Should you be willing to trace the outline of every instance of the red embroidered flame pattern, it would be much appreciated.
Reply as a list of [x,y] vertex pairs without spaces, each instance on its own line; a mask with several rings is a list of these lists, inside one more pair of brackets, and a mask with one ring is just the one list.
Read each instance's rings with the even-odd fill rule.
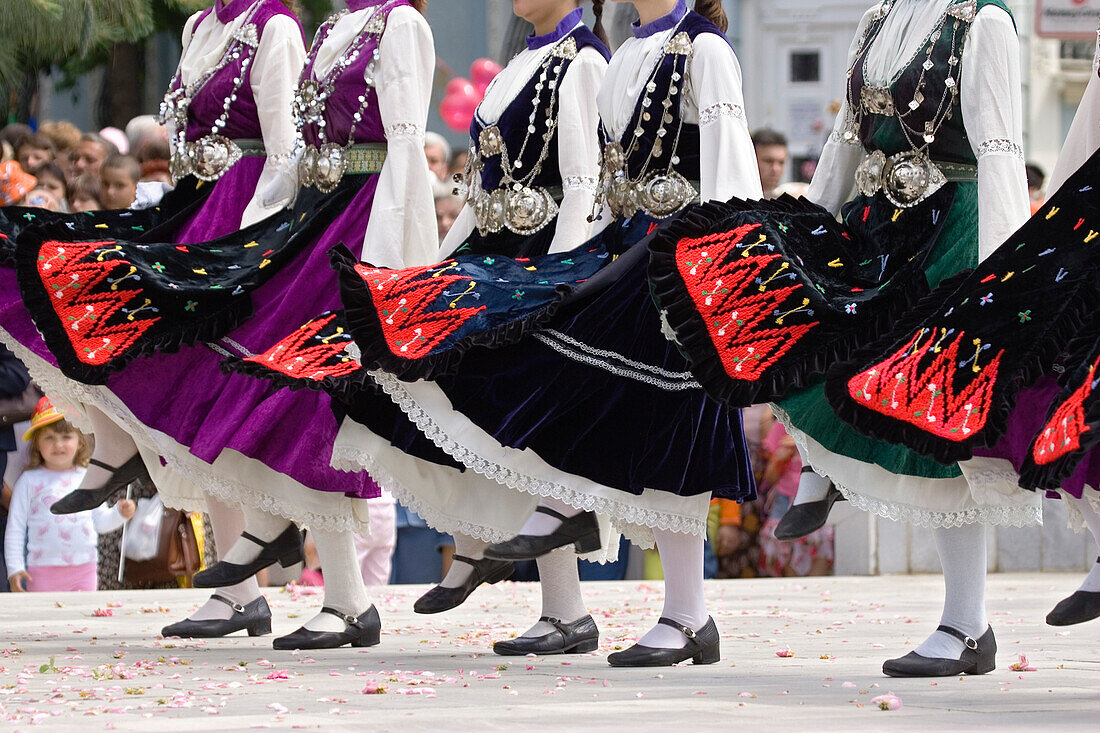
[[245,359],[245,361],[259,364],[266,368],[294,378],[319,382],[325,379],[346,376],[358,370],[361,365],[345,353],[347,345],[352,339],[342,326],[338,326],[331,335],[323,337],[319,334],[336,318],[336,314],[328,314],[304,325],[263,353]]
[[[445,274],[458,265],[453,260],[435,265],[397,270],[375,268],[360,264],[354,268],[367,285],[387,347],[394,355],[409,359],[417,359],[429,355],[432,349],[457,330],[472,317],[487,308],[480,306],[471,308],[457,306],[461,299],[475,288],[476,284],[470,277]],[[457,283],[463,283],[463,292],[453,294],[454,298],[445,310],[428,310],[442,296],[452,297],[447,288]]]
[[[90,365],[100,366],[128,348],[157,321],[160,317],[136,317],[146,305],[127,311],[126,306],[137,299],[141,289],[127,289],[122,286],[137,270],[127,261],[118,257],[106,257],[107,250],[92,258],[97,250],[114,245],[114,242],[73,243],[49,241],[40,246],[36,269],[78,360]],[[108,325],[108,320],[121,311],[127,315],[120,322]],[[128,265],[128,272],[113,279],[108,278],[112,272]]]
[[1100,358],[1090,366],[1084,382],[1058,406],[1046,425],[1034,442],[1032,449],[1032,458],[1037,465],[1046,465],[1080,449],[1082,435],[1092,429],[1086,424],[1084,403],[1094,391],[1095,373],[1100,363]]
[[[779,279],[789,272],[788,265],[779,254],[763,253],[755,256],[752,251],[764,242],[746,246],[738,253],[738,247],[760,224],[746,224],[729,231],[710,234],[703,237],[681,239],[676,246],[677,268],[692,300],[703,319],[728,376],[734,380],[754,381],[816,326],[818,322],[787,325],[783,321],[795,313],[806,312],[810,299],[802,299],[800,307],[785,307],[803,288],[803,284],[779,285]],[[766,319],[774,320],[775,327],[762,327]]]
[[[985,426],[990,411],[992,391],[995,384],[1003,349],[984,367],[978,368],[978,360],[985,349],[979,339],[966,340],[965,332],[960,332],[945,348],[944,343],[954,332],[943,328],[931,328],[918,331],[900,351],[852,377],[847,384],[848,394],[862,406],[914,426],[935,436],[957,442],[968,439]],[[956,387],[961,369],[974,375],[961,390]],[[976,349],[973,357],[959,362],[959,352],[963,347]]]

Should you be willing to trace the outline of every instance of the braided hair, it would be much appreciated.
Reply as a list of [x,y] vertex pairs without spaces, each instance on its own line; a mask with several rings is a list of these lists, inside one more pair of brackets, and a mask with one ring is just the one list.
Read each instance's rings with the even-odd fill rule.
[[602,16],[604,8],[605,0],[592,0],[593,12],[595,20],[593,32],[605,45],[610,46],[609,38],[603,24]]

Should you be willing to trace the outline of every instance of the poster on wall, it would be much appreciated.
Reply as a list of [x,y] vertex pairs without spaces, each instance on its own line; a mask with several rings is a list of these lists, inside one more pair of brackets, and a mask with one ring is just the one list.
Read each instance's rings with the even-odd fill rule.
[[1100,12],[1100,0],[1036,0],[1036,32],[1038,36],[1066,40],[1089,40],[1093,38]]

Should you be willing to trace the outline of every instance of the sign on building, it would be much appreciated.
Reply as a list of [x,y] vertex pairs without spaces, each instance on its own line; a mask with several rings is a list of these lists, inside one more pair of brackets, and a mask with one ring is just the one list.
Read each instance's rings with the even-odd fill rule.
[[1100,0],[1036,0],[1036,32],[1037,36],[1068,40],[1088,40],[1093,38],[1100,12]]

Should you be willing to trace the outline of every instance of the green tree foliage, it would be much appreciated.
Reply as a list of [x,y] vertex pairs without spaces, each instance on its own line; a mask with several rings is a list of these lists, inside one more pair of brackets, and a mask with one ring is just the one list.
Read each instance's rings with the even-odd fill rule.
[[159,11],[169,11],[160,17],[183,16],[204,6],[204,0],[19,0],[0,3],[0,84],[6,87],[21,85],[28,74],[56,66],[63,67],[81,64],[119,42],[138,42],[157,30],[155,22]]

